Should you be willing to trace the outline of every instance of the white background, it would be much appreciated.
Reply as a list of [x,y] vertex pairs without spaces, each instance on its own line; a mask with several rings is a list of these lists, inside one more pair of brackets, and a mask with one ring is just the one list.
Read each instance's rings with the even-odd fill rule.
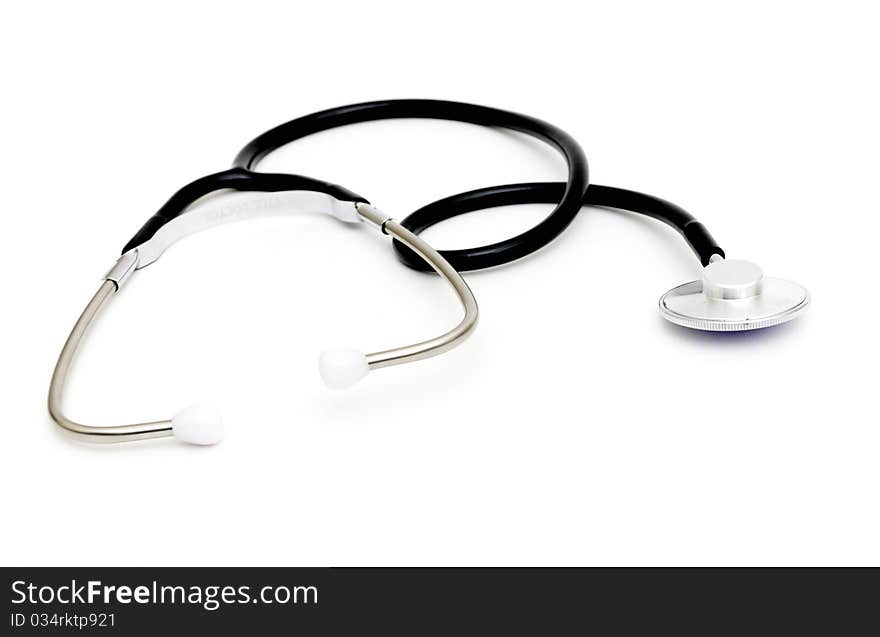
[[[2,395],[0,563],[9,564],[880,564],[880,437],[876,417],[878,182],[877,20],[870,3],[704,3],[446,2],[439,4],[337,1],[304,3],[63,3],[9,5],[0,21],[2,57]],[[192,448],[168,440],[108,448],[79,445],[58,434],[44,407],[52,366],[70,327],[125,242],[173,191],[196,177],[228,167],[238,148],[265,128],[332,105],[396,97],[431,97],[476,102],[536,115],[569,131],[585,146],[594,183],[632,188],[670,199],[696,214],[732,256],[759,261],[767,274],[801,281],[814,295],[809,314],[788,326],[732,337],[704,335],[664,324],[655,307],[661,292],[699,276],[699,264],[676,233],[652,220],[605,210],[586,209],[551,248],[512,266],[466,276],[481,304],[482,322],[470,342],[443,357],[377,372],[344,394],[325,390],[316,372],[316,354],[334,344],[374,350],[434,335],[458,319],[458,308],[439,280],[399,266],[385,237],[318,216],[236,223],[186,240],[132,279],[97,325],[73,374],[67,408],[74,418],[101,425],[165,418],[192,401],[211,397],[223,407],[230,436],[216,448]],[[562,178],[565,164],[554,152],[518,135],[441,122],[406,121],[362,125],[320,134],[280,150],[260,167],[304,174],[346,185],[398,218],[437,198],[486,184]],[[519,233],[546,214],[546,205],[477,213],[426,233],[441,249],[477,245]]]

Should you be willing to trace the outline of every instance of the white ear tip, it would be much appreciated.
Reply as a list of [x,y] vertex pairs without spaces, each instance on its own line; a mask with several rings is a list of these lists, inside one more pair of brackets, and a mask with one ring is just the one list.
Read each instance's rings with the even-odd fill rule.
[[319,370],[322,378],[327,386],[332,389],[343,389],[353,385],[367,375],[369,368],[365,355],[358,350],[350,349],[330,349],[321,353],[319,360]]
[[200,445],[211,445],[219,443],[224,436],[225,428],[219,410],[211,403],[197,403],[186,408],[175,415],[172,420],[172,430],[175,437],[186,443]]

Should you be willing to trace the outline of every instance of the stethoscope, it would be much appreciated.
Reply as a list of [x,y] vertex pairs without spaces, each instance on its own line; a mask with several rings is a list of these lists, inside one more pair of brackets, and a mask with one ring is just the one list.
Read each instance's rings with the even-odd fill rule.
[[[155,262],[170,245],[189,235],[220,224],[262,216],[297,212],[326,213],[345,223],[366,224],[391,237],[399,259],[413,269],[438,272],[455,293],[465,312],[459,323],[442,335],[413,344],[368,354],[347,348],[322,352],[318,369],[327,386],[338,390],[362,379],[371,370],[425,359],[457,347],[473,332],[479,318],[476,299],[459,272],[490,268],[520,259],[546,246],[566,229],[583,205],[602,206],[644,214],[669,224],[681,234],[704,266],[701,279],[674,288],[660,297],[661,316],[678,325],[708,331],[739,331],[768,327],[796,318],[810,302],[806,289],[792,282],[765,277],[758,267],[746,261],[728,260],[707,229],[686,211],[664,200],[633,191],[589,184],[586,157],[576,141],[557,127],[528,116],[478,105],[436,100],[389,100],[350,105],[326,110],[289,121],[258,136],[238,153],[231,169],[197,179],[177,191],[130,240],[77,321],[61,351],[50,385],[48,405],[51,418],[66,431],[89,442],[123,442],[172,436],[192,444],[216,444],[223,436],[222,420],[214,408],[204,405],[190,406],[168,420],[109,426],[84,425],[66,417],[61,409],[65,381],[80,342],[97,314],[135,272]],[[259,161],[279,147],[306,136],[343,125],[393,118],[444,119],[512,130],[531,135],[557,148],[568,164],[567,182],[520,183],[479,189],[439,200],[396,222],[363,197],[337,185],[298,175],[255,172]],[[495,244],[438,252],[418,236],[430,226],[459,215],[484,209],[530,203],[556,204],[549,216],[525,232]],[[211,195],[223,190],[266,192],[259,204],[235,199],[235,194]]]

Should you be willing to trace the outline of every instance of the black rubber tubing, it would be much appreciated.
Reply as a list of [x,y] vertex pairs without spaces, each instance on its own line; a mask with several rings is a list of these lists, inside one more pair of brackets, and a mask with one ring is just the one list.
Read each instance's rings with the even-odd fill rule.
[[204,177],[189,184],[177,192],[138,232],[124,247],[124,252],[151,238],[161,226],[178,216],[197,199],[216,190],[223,189],[276,191],[298,189],[316,190],[352,201],[368,201],[339,186],[301,176],[258,173],[253,171],[261,159],[279,147],[308,135],[340,126],[382,119],[419,118],[450,120],[486,126],[506,128],[533,136],[555,146],[566,159],[569,170],[568,178],[552,212],[536,226],[517,236],[486,246],[441,252],[451,265],[461,271],[476,270],[500,265],[523,257],[545,246],[563,232],[580,210],[582,197],[588,186],[588,170],[586,157],[577,142],[561,129],[536,118],[494,108],[457,102],[435,100],[405,99],[369,102],[330,109],[295,119],[269,130],[248,143],[237,155],[231,170]]
[[[420,234],[433,225],[460,215],[486,209],[522,204],[557,203],[563,195],[565,184],[560,182],[535,182],[513,184],[484,188],[454,195],[434,202],[414,212],[402,220],[401,224],[415,234]],[[705,227],[688,212],[676,205],[662,199],[630,190],[593,184],[588,187],[581,202],[583,206],[599,206],[624,210],[641,214],[660,220],[677,230],[692,248],[704,266],[708,265],[713,255],[725,256],[724,252]],[[394,240],[394,246],[401,261],[409,267],[422,271],[430,271],[425,262],[399,241]]]
[[[523,115],[488,107],[449,101],[408,99],[370,102],[333,108],[295,119],[270,130],[251,141],[236,156],[233,168],[195,180],[175,193],[123,248],[123,253],[151,238],[160,227],[181,214],[200,197],[221,189],[258,191],[312,190],[329,194],[339,199],[356,202],[369,200],[338,185],[298,175],[257,172],[253,170],[261,159],[281,146],[314,133],[345,125],[383,119],[404,118],[427,118],[460,121],[480,125],[507,128],[534,136],[558,148],[566,158],[569,168],[569,182],[538,182],[489,187],[451,196],[428,205],[405,218],[401,223],[417,234],[440,222],[459,215],[488,208],[531,203],[557,204],[549,216],[533,228],[515,237],[488,246],[440,252],[459,271],[477,270],[504,264],[526,256],[544,247],[565,230],[583,205],[602,206],[626,210],[654,217],[677,229],[691,246],[703,265],[707,265],[712,254],[725,255],[703,225],[683,209],[661,199],[629,190],[588,184],[587,161],[579,145],[565,132],[543,121]],[[428,266],[396,240],[395,247],[402,262],[415,269],[429,271]]]

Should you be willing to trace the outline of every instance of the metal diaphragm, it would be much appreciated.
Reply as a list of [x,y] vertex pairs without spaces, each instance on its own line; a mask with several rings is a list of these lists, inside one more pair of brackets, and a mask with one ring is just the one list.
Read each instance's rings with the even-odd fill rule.
[[663,317],[675,324],[694,329],[709,331],[735,331],[754,330],[784,323],[800,315],[809,303],[809,294],[805,288],[787,280],[764,277],[761,269],[756,265],[746,261],[721,259],[704,267],[702,279],[678,286],[669,291],[660,298],[659,305]]

